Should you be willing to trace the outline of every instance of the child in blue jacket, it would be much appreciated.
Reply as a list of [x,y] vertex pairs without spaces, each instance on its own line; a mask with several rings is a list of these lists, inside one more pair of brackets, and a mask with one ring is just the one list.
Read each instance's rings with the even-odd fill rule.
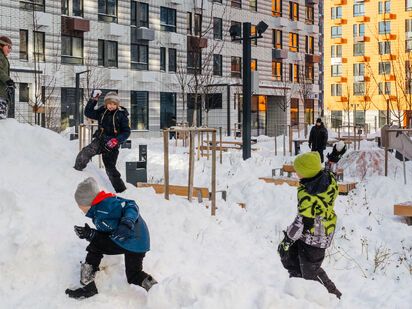
[[66,293],[70,297],[79,299],[90,297],[98,293],[96,285],[94,281],[95,277],[95,273],[99,270],[99,266],[104,254],[111,255],[124,254],[125,260],[126,275],[128,283],[139,285],[148,291],[153,285],[157,283],[153,277],[143,271],[142,263],[146,252],[150,250],[150,243],[149,232],[145,222],[139,213],[139,209],[137,205],[134,201],[121,198],[111,193],[107,193],[100,190],[95,178],[89,177],[79,184],[75,193],[75,199],[79,207],[88,217],[92,219],[96,229],[90,228],[87,222],[84,227],[78,226],[74,226],[75,232],[80,239],[85,239],[91,243],[86,247],[87,255],[84,263],[81,264],[80,282],[83,286],[77,289],[67,289]]

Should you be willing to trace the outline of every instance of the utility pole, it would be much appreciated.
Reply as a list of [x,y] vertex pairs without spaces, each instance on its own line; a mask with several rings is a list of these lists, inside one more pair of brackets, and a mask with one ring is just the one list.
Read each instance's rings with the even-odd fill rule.
[[83,114],[83,110],[80,107],[81,102],[80,101],[80,76],[81,74],[89,72],[91,70],[87,70],[85,71],[79,72],[75,74],[75,132],[77,137],[78,137],[78,133],[80,122],[81,115]]
[[246,160],[251,157],[251,37],[250,39],[251,31],[251,23],[247,22],[243,24],[243,82],[242,89],[243,93],[242,116],[242,142],[243,160]]

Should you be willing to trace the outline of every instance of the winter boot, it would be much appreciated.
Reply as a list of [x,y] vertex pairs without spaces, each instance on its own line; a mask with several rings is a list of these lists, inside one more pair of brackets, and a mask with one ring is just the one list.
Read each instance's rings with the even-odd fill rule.
[[327,291],[330,293],[336,295],[337,298],[340,299],[342,295],[342,293],[335,287],[334,289]]
[[157,284],[158,283],[152,276],[148,275],[142,282],[141,286],[147,291],[149,291],[153,285]]
[[85,262],[86,263],[81,263],[80,283],[83,285],[88,285],[89,283],[94,281],[95,277],[96,271],[98,271],[98,266],[97,268],[92,265]]
[[72,298],[79,299],[83,299],[91,297],[99,293],[98,292],[98,291],[94,281],[91,281],[91,282],[84,286],[76,289],[66,289],[65,293],[70,297]]

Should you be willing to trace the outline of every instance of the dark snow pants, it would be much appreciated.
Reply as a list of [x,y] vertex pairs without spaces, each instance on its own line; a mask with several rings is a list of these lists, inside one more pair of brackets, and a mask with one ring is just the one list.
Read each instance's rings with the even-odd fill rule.
[[337,290],[336,286],[330,279],[321,267],[325,254],[325,249],[314,247],[309,245],[298,239],[289,249],[289,251],[283,256],[281,256],[281,261],[284,267],[288,270],[290,277],[300,277],[305,279],[318,281],[325,286],[329,293],[336,294]]
[[125,269],[127,280],[129,284],[133,284],[141,286],[144,279],[149,276],[148,274],[143,271],[143,258],[145,257],[145,253],[134,253],[122,248],[116,244],[110,239],[109,234],[107,234],[96,231],[96,233],[86,250],[88,252],[86,258],[86,263],[92,265],[95,270],[98,270],[101,261],[104,255],[115,255],[124,254],[125,262]]
[[0,119],[6,119],[8,116],[8,104],[7,100],[1,97],[0,98]]
[[116,168],[116,164],[119,153],[119,149],[114,149],[109,151],[104,147],[99,139],[94,139],[90,144],[82,149],[77,156],[74,168],[80,171],[84,169],[93,156],[101,153],[106,172],[114,188],[117,193],[123,192],[127,188],[121,178],[121,174],[119,172]]

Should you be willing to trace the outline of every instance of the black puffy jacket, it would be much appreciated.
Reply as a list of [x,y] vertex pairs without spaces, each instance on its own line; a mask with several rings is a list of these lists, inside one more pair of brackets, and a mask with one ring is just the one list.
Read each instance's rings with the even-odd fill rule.
[[95,133],[93,137],[97,138],[101,138],[103,142],[106,142],[112,138],[117,138],[120,144],[126,141],[130,134],[130,129],[128,116],[128,112],[125,107],[120,107],[114,111],[110,111],[103,106],[96,109],[95,108],[97,101],[90,99],[87,104],[85,108],[85,116],[91,119],[98,121],[99,128]]
[[309,137],[309,147],[310,147],[312,151],[324,150],[326,147],[328,138],[328,134],[327,130],[322,122],[320,126],[314,125],[311,129]]

